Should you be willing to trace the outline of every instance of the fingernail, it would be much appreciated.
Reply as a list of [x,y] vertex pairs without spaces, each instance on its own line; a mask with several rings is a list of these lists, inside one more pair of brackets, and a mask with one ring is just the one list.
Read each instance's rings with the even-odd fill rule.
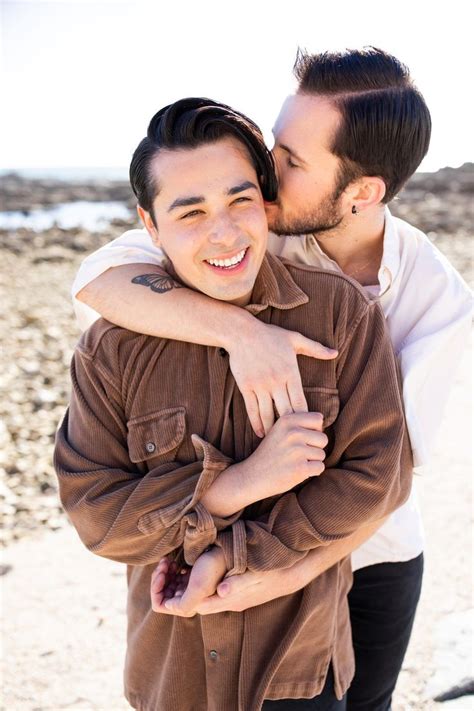
[[164,604],[165,608],[170,610],[173,609],[173,604],[171,600],[167,600]]
[[336,355],[338,354],[338,350],[329,348],[327,348],[327,351],[329,355]]

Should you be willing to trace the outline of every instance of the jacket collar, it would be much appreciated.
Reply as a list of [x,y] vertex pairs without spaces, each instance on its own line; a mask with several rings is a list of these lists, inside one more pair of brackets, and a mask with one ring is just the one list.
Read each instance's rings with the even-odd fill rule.
[[[308,302],[309,298],[296,284],[280,259],[266,252],[260,269],[257,276],[249,304],[243,308],[254,314],[259,313],[269,307],[284,310],[292,309]],[[165,267],[167,272],[173,279],[181,284],[183,283],[177,275],[171,262],[167,261]]]
[[261,312],[270,306],[277,309],[288,310],[309,302],[309,298],[295,282],[281,260],[267,252],[263,261],[255,283],[250,302],[245,308],[253,314]]

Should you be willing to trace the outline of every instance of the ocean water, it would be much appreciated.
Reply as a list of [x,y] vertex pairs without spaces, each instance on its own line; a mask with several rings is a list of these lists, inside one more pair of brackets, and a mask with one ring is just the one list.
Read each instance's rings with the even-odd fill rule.
[[90,231],[95,231],[105,228],[114,218],[127,220],[131,217],[132,213],[122,202],[114,201],[101,202],[77,201],[72,203],[59,204],[49,208],[31,210],[27,215],[20,211],[0,212],[0,228],[14,230],[22,227],[36,231],[48,229],[55,224],[64,229],[69,229],[75,227],[82,227]]

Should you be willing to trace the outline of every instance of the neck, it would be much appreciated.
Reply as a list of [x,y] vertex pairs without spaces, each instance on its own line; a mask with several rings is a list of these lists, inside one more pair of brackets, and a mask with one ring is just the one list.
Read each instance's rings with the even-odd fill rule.
[[378,206],[355,215],[349,214],[337,228],[331,231],[314,234],[318,243],[323,251],[338,264],[342,271],[364,285],[378,284],[378,274],[383,253],[384,223],[384,206]]

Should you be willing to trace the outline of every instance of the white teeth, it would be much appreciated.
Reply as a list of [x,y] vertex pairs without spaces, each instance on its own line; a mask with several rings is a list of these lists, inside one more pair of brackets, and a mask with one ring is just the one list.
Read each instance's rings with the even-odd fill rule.
[[228,267],[233,266],[241,262],[245,255],[247,249],[244,249],[232,258],[230,259],[211,259],[207,260],[210,264],[215,266],[222,267]]

